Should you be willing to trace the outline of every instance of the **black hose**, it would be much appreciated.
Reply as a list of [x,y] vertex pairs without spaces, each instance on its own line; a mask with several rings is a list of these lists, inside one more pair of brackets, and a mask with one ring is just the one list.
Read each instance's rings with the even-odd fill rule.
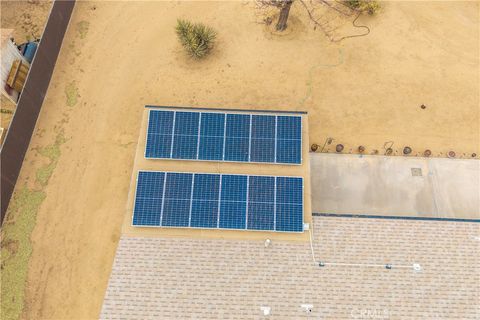
[[335,42],[339,42],[345,39],[358,37],[362,37],[367,35],[370,33],[370,29],[368,26],[364,25],[357,25],[356,22],[359,17],[360,17],[361,13],[362,12],[359,12],[356,18],[352,21],[352,25],[356,28],[361,28],[366,29],[366,32],[362,34],[351,35],[342,37],[339,39],[333,39],[330,41]]

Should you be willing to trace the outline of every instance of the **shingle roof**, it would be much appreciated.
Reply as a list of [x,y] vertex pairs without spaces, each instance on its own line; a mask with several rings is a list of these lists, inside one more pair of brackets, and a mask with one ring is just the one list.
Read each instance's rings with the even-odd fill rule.
[[[267,249],[262,241],[237,240],[121,237],[101,314],[102,319],[263,319],[260,306],[271,306],[270,319],[474,319],[480,318],[479,299],[480,276],[479,263],[480,231],[478,223],[432,221],[314,217],[314,249],[317,260],[358,264],[394,264],[391,270],[381,267],[328,265],[324,267],[314,265],[308,243],[274,241]],[[411,268],[395,268],[395,265],[408,265],[419,263],[423,270],[417,273]],[[311,314],[304,313],[300,306],[303,302],[314,306]]]

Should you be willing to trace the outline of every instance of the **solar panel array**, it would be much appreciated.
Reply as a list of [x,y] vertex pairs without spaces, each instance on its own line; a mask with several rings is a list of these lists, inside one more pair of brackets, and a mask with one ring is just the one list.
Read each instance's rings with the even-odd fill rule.
[[233,113],[150,110],[145,154],[145,158],[176,159],[272,163],[301,164],[301,117],[286,115],[268,115]]
[[295,232],[303,232],[303,179],[298,177],[285,177],[219,174],[160,172],[152,171],[139,171],[137,181],[133,219],[133,226],[173,227],[194,228],[209,228]]

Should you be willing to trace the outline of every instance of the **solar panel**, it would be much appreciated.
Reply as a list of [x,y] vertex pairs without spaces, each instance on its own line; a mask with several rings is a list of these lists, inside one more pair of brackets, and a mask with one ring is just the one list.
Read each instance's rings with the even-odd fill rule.
[[174,125],[174,131],[172,153],[172,158],[177,159],[197,159],[197,150],[199,126],[199,113],[187,112],[175,112]]
[[139,226],[236,229],[239,230],[256,230],[286,232],[303,232],[303,179],[295,177],[254,176],[242,175],[162,172],[146,171],[139,171],[137,179],[137,185],[132,225]]
[[277,177],[276,182],[276,217],[275,230],[280,231],[295,231],[299,232],[303,231],[303,224],[302,220],[303,214],[303,181],[301,178],[293,177]]
[[252,115],[251,142],[250,161],[255,162],[266,162],[275,163],[275,158],[276,116]]
[[154,112],[149,112],[149,121],[145,156],[148,158],[171,158],[172,137],[173,129],[174,112],[168,111],[161,111],[157,110]]
[[301,117],[277,116],[277,123],[276,158],[276,162],[281,163],[301,163]]
[[164,179],[165,173],[161,172],[144,172],[140,171],[138,175],[135,202],[135,207],[136,213],[133,218],[133,225],[155,226],[159,226],[160,222],[163,196],[164,184]]
[[188,227],[191,207],[192,185],[192,174],[182,173],[167,173],[166,175],[164,191],[163,195],[164,203],[161,214],[161,226],[184,227]]
[[177,111],[150,110],[145,153],[145,158],[156,159],[172,159],[247,162],[297,164],[301,164],[301,117],[286,115],[265,115],[237,113],[207,112]]
[[201,113],[200,124],[200,137],[199,144],[198,159],[203,160],[223,160],[223,152],[225,129],[225,114],[219,113]]
[[221,198],[220,211],[219,228],[236,229],[246,229],[246,212],[247,190],[247,183],[248,177],[243,175],[222,175],[221,182]]
[[209,228],[216,228],[218,224],[219,189],[220,181],[220,176],[215,174],[194,174],[194,180],[193,189],[192,206],[190,224],[191,227]]
[[226,128],[225,141],[225,147],[224,160],[230,161],[249,162],[249,150],[250,128],[250,122],[251,118],[250,115],[238,114],[227,114]]

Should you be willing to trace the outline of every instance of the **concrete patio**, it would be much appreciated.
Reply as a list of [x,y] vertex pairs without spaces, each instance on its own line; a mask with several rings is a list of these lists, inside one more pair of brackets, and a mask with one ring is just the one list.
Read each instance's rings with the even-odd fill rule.
[[480,219],[480,161],[459,159],[370,156],[310,153],[312,201],[312,210],[316,213],[359,214],[378,215]]

